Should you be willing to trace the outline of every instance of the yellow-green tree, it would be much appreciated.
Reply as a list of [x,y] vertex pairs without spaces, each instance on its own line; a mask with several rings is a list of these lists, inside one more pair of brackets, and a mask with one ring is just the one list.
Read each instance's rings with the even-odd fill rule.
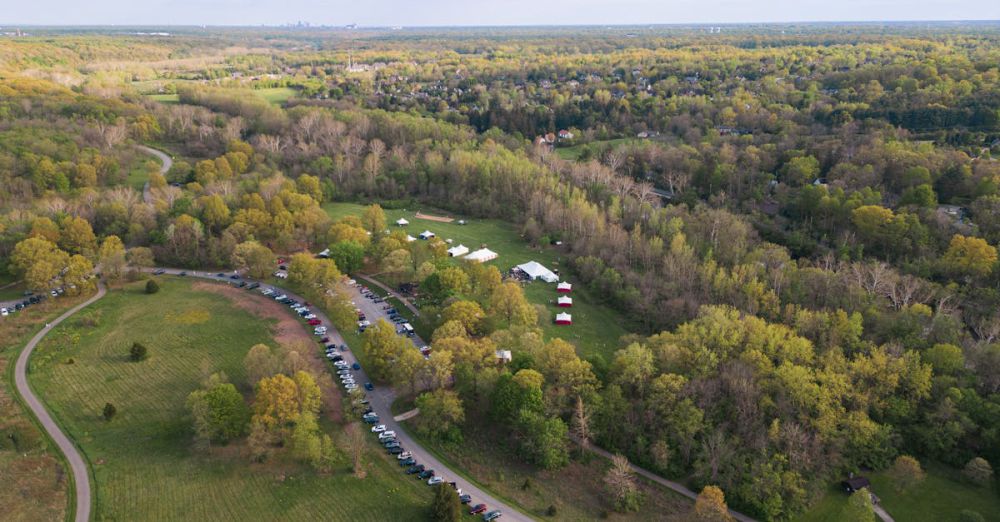
[[37,237],[30,237],[17,244],[11,257],[11,263],[16,272],[24,278],[26,286],[33,291],[46,291],[57,285],[62,271],[68,265],[70,256],[65,252],[61,250],[53,243],[45,239]]
[[99,261],[102,273],[107,280],[115,281],[119,280],[123,274],[124,269],[126,265],[126,251],[123,243],[117,236],[111,235],[104,239],[99,250]]
[[92,257],[95,252],[97,242],[96,237],[89,222],[81,217],[73,217],[63,220],[61,240],[60,247],[72,254],[77,254]]
[[728,511],[728,509],[723,491],[716,486],[709,485],[704,487],[697,497],[693,514],[693,518],[699,522],[730,522],[732,518]]
[[975,237],[968,237],[956,234],[952,239],[941,261],[946,271],[956,276],[979,277],[988,276],[992,271],[997,261],[998,256],[996,248],[988,244],[985,240]]
[[490,312],[493,317],[501,321],[509,327],[514,326],[533,326],[537,320],[537,314],[534,308],[527,300],[520,285],[514,282],[508,282],[500,285],[493,293],[490,300]]
[[236,246],[233,251],[232,258],[232,262],[234,267],[240,270],[244,270],[250,276],[258,279],[262,279],[268,276],[274,266],[275,258],[273,253],[270,249],[256,241],[246,241]]

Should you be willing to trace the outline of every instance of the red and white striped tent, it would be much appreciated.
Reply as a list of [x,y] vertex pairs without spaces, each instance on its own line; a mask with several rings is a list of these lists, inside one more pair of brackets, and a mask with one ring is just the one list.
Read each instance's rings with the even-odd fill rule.
[[565,313],[560,313],[556,315],[555,324],[560,325],[572,325],[572,318],[571,314]]
[[566,296],[560,296],[557,300],[557,305],[560,307],[571,307],[573,303],[573,298]]
[[564,293],[568,293],[572,291],[572,284],[564,281],[557,284],[557,292]]

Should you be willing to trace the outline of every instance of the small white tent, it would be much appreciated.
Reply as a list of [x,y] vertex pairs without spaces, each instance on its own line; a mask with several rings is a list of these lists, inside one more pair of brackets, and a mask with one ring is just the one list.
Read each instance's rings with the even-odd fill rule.
[[472,252],[463,258],[470,261],[484,263],[495,259],[499,256],[497,253],[492,251],[487,248],[485,248]]
[[420,234],[419,235],[420,239],[422,239],[427,240],[436,236],[434,233],[428,230],[426,230]]
[[469,249],[463,245],[460,245],[447,249],[449,256],[454,257],[459,257],[469,252]]
[[572,284],[564,281],[560,282],[557,286],[557,292],[564,293],[568,293],[572,291]]
[[409,223],[405,218],[401,218],[397,220],[396,223],[399,226],[405,226],[409,224]]
[[408,242],[412,242],[417,240],[416,238],[410,235],[407,235],[407,240]]
[[565,313],[558,313],[555,318],[555,323],[559,325],[572,325],[572,318],[571,314]]
[[539,263],[534,260],[516,267],[529,276],[532,280],[539,279],[551,283],[558,282],[559,278],[556,274]]
[[573,298],[566,296],[560,296],[557,300],[557,305],[560,307],[571,307],[573,303]]

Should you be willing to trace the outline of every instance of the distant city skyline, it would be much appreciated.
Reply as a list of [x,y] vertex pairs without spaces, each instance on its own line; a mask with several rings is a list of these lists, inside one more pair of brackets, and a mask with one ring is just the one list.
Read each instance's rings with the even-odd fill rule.
[[1000,19],[1000,1],[994,0],[784,0],[762,1],[718,0],[495,0],[384,0],[373,2],[349,2],[341,0],[96,0],[35,0],[30,2],[9,2],[0,13],[0,27],[9,28],[18,25],[145,25],[149,26],[192,25],[277,26],[302,21],[314,25],[405,26],[592,25],[605,25],[820,22],[993,20]]

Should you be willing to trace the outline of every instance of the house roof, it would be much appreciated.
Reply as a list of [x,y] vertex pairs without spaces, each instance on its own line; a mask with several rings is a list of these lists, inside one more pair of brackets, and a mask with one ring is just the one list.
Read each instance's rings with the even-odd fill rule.
[[856,476],[847,479],[842,482],[842,484],[856,491],[870,486],[870,480],[863,476]]

